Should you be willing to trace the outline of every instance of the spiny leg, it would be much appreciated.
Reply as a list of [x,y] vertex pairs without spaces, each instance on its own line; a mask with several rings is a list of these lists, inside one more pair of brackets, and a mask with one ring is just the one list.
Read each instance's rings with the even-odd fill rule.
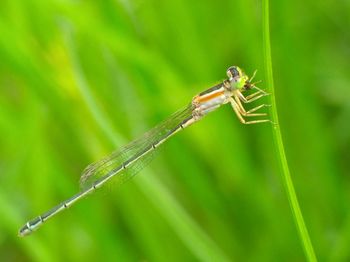
[[240,112],[239,107],[233,99],[230,99],[231,104],[233,109],[241,123],[244,123],[242,124],[246,123],[245,119],[242,116]]
[[248,111],[246,112],[249,114],[258,110],[263,107],[269,107],[272,105],[267,104],[263,104],[261,105],[251,109]]
[[250,114],[253,112],[257,110],[263,106],[257,107],[259,108],[254,108],[251,110],[247,112],[244,108],[238,96],[234,96],[234,98],[240,110],[241,115],[248,117],[259,116],[265,116],[268,114],[264,113],[260,113]]
[[246,121],[242,116],[240,112],[240,109],[238,105],[234,99],[232,97],[230,100],[232,107],[241,123],[246,124],[255,124],[260,123],[269,122],[273,123],[270,120],[266,119],[260,120]]
[[238,107],[240,114],[246,117],[253,116],[264,116],[268,115],[266,113],[252,114],[251,113],[251,112],[253,109],[253,113],[256,109],[257,111],[261,106],[256,107],[252,109],[251,111],[250,109],[247,113],[245,110],[241,103],[241,102],[238,97],[235,97],[236,103]]
[[258,88],[255,84],[262,82],[262,80],[261,80],[257,82],[256,81],[253,85],[252,83],[252,88],[257,90],[263,93],[267,94],[269,93],[265,92],[265,90]]
[[245,97],[247,99],[245,100],[250,100],[251,99],[257,95],[261,94],[259,95],[264,94],[262,92],[258,91],[256,92],[251,94]]
[[[246,103],[250,103],[259,99],[269,94],[266,93],[265,92],[259,95],[251,97],[248,96],[249,99],[248,100],[245,96],[244,98],[243,94],[239,91],[237,89],[237,93],[242,102]],[[251,96],[260,92],[261,91],[257,92],[251,95]]]
[[232,96],[234,97],[235,102],[238,107],[239,111],[241,115],[246,115],[246,111],[241,103],[239,99],[236,95]]
[[260,90],[256,92],[245,97],[247,101],[248,99],[248,101],[250,100],[256,96],[258,95],[262,95],[266,96],[269,95],[269,94],[262,90]]

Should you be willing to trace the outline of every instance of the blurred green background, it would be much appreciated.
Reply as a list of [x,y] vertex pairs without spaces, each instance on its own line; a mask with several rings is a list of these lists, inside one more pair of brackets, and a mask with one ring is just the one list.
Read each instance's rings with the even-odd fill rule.
[[[138,136],[189,102],[194,95],[224,79],[226,67],[239,64],[249,74],[258,69],[257,79],[264,79],[261,1],[201,1],[111,0],[97,1],[41,0],[19,1],[1,0],[0,8],[0,261],[245,261],[304,261],[305,258],[285,192],[269,124],[246,126],[239,123],[230,106],[223,107],[196,124],[173,137],[160,151],[154,161],[129,182],[117,189],[111,185],[51,220],[32,236],[20,239],[16,233],[24,223],[79,191],[78,179],[84,167]],[[350,261],[349,175],[350,151],[350,59],[350,1],[309,1],[297,0],[292,2],[274,1],[270,4],[272,51],[277,103],[288,160],[302,211],[317,257],[323,261]],[[262,81],[260,88],[267,88]]]

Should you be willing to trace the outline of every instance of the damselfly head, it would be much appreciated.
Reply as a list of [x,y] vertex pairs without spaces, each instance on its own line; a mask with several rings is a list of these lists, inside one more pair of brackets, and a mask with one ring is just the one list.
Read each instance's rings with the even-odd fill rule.
[[227,69],[227,75],[229,79],[228,79],[232,90],[239,89],[244,89],[248,81],[249,83],[249,79],[248,77],[243,71],[243,70],[236,66],[232,66]]
[[231,79],[236,78],[242,75],[242,71],[239,67],[235,66],[232,66],[228,68],[227,71],[227,75],[229,78],[229,80],[233,80]]

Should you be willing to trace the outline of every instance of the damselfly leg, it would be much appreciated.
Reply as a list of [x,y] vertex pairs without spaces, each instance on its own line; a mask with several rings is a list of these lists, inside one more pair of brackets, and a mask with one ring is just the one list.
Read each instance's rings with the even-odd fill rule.
[[246,124],[254,124],[267,122],[271,122],[271,120],[267,119],[254,120],[248,121],[245,120],[244,117],[248,117],[265,116],[268,114],[264,113],[252,113],[264,107],[268,106],[270,105],[264,104],[260,105],[253,108],[247,111],[246,111],[241,102],[245,103],[249,103],[257,100],[269,94],[251,84],[251,88],[254,88],[258,90],[258,91],[246,97],[242,94],[240,90],[236,90],[236,91],[233,95],[230,100],[230,102],[235,112],[241,123]]
[[[265,107],[269,107],[272,105],[267,104],[263,104],[261,105],[260,105],[247,111],[248,114],[252,113],[260,109],[261,108]],[[266,115],[265,113],[264,115]]]
[[246,111],[241,102],[239,97],[238,96],[234,96],[236,103],[239,108],[242,115],[247,117],[260,116],[265,116],[268,114],[264,113],[254,113],[252,112],[256,111],[262,107],[260,106],[256,107],[248,111]]
[[243,117],[244,113],[235,100],[236,99],[231,98],[230,101],[233,108],[237,116],[241,123],[246,124],[254,124],[267,122],[271,122],[270,120],[266,119],[258,120],[246,121]]

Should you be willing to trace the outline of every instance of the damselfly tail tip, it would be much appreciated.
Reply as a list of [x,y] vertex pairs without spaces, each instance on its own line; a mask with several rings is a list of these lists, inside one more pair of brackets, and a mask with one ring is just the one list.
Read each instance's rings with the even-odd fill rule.
[[31,234],[32,233],[32,229],[31,231],[27,224],[26,223],[23,227],[22,226],[18,232],[18,237],[24,237]]
[[22,231],[22,230],[21,228],[18,232],[17,236],[19,237],[23,237],[27,235]]

